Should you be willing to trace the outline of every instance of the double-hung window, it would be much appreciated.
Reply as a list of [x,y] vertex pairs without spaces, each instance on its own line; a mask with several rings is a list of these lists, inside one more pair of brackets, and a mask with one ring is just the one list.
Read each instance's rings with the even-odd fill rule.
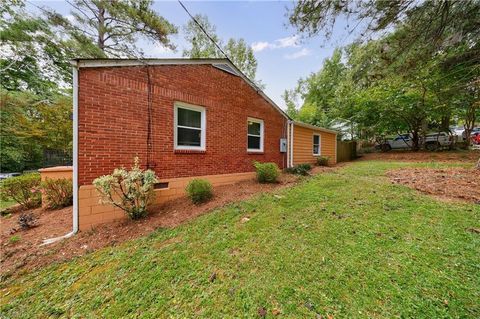
[[263,120],[251,118],[247,118],[247,152],[263,152],[264,134],[264,125]]
[[313,155],[321,155],[320,150],[320,135],[316,134],[314,134],[313,137]]
[[176,102],[174,106],[174,137],[175,149],[180,150],[198,150],[205,151],[205,143],[206,121],[205,108],[178,102]]

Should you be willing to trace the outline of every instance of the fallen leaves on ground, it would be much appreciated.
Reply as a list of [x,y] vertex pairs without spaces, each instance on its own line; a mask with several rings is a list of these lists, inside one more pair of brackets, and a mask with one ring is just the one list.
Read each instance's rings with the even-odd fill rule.
[[480,170],[459,168],[434,169],[428,168],[401,168],[403,169],[392,170],[387,173],[393,183],[402,184],[410,187],[422,192],[440,197],[444,199],[456,199],[463,200],[480,204]]

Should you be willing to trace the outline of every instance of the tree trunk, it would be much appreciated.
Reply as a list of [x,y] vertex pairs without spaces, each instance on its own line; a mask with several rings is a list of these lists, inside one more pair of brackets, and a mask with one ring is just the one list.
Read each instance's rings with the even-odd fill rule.
[[465,146],[468,148],[471,144],[471,132],[473,129],[475,125],[476,119],[476,110],[478,106],[476,102],[474,100],[469,106],[467,110],[466,115],[464,126],[465,132]]
[[441,123],[441,125],[440,130],[444,132],[450,132],[450,114],[442,116]]
[[97,29],[98,33],[97,44],[100,49],[104,52],[105,50],[105,9],[98,4],[97,3],[98,11],[98,25]]
[[414,151],[418,151],[419,149],[419,132],[417,131],[412,131],[412,150]]

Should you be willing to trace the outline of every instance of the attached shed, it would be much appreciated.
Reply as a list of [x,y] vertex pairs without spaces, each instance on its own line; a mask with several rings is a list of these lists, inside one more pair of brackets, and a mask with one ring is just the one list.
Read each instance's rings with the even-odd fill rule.
[[290,149],[290,158],[289,164],[292,166],[304,163],[316,164],[318,157],[323,156],[329,158],[329,165],[333,165],[337,163],[337,156],[336,152],[337,140],[337,132],[335,131],[303,123],[294,121],[290,123],[289,132]]

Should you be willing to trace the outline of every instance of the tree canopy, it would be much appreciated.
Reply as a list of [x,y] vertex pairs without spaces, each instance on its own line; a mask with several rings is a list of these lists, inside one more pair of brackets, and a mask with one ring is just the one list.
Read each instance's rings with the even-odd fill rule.
[[137,42],[142,38],[170,48],[174,47],[170,41],[169,36],[177,32],[176,28],[151,8],[152,0],[133,1],[80,0],[66,1],[71,7],[71,20],[46,7],[38,7],[39,13],[35,14],[27,12],[24,1],[8,0],[0,3],[0,37],[1,41],[0,68],[2,75],[0,90],[0,113],[2,124],[0,130],[0,150],[1,156],[0,171],[15,171],[40,168],[44,161],[44,152],[49,151],[67,155],[71,152],[72,129],[71,70],[70,60],[74,58],[138,57],[143,54]]
[[197,15],[194,17],[211,38],[210,40],[196,23],[191,19],[184,27],[185,36],[191,47],[183,51],[183,56],[193,58],[225,58],[225,56],[215,45],[212,40],[216,42],[235,66],[249,78],[262,88],[265,86],[258,81],[255,81],[257,65],[257,62],[252,49],[243,38],[237,40],[230,38],[225,45],[216,33],[216,27],[210,23],[207,16],[203,15]]
[[300,117],[304,108],[315,115],[309,122],[333,125],[339,121],[355,127],[355,136],[365,138],[408,131],[414,136],[414,143],[429,130],[448,130],[451,123],[463,123],[468,134],[473,127],[479,115],[480,51],[480,1],[413,1],[399,0],[389,1],[375,0],[364,2],[327,0],[323,1],[299,1],[289,15],[291,24],[308,36],[323,34],[329,37],[338,18],[352,17],[361,34],[354,43],[336,51],[331,58],[325,60],[321,70],[304,79],[300,79],[296,88],[284,96],[288,105],[292,103],[292,95],[299,94],[303,102],[296,115]]

